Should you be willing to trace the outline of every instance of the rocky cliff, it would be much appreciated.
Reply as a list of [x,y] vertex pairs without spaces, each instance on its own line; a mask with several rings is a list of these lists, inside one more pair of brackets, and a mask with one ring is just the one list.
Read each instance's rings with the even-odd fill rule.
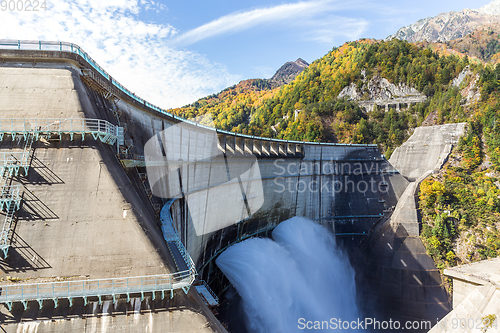
[[423,95],[417,90],[402,83],[396,85],[391,83],[386,79],[379,76],[375,76],[369,80],[363,79],[363,83],[360,89],[355,83],[352,83],[343,89],[338,96],[338,98],[342,98],[346,97],[351,100],[357,101],[380,100],[387,100],[404,97],[422,97]]
[[457,88],[461,89],[461,94],[466,100],[465,106],[466,105],[479,101],[481,96],[477,84],[479,80],[479,74],[474,74],[470,69],[468,65],[458,76],[458,77],[453,80],[452,85]]
[[307,62],[300,58],[295,61],[285,63],[273,76],[269,81],[273,87],[281,86],[290,82],[306,68],[310,65]]
[[388,40],[395,38],[412,42],[420,41],[439,42],[447,41],[462,37],[472,32],[481,26],[500,22],[500,0],[496,0],[478,9],[467,9],[457,12],[442,13],[434,17],[429,17],[422,19],[411,25],[401,28],[393,35],[387,37]]

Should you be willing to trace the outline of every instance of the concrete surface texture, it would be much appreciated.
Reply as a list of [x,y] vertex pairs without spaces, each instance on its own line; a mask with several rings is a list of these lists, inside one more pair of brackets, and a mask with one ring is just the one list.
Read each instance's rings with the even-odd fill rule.
[[[55,332],[96,333],[125,332],[129,333],[184,332],[206,333],[215,331],[224,332],[224,328],[218,324],[212,314],[207,314],[205,310],[198,304],[199,300],[195,292],[190,292],[189,297],[176,297],[171,300],[167,298],[162,301],[158,297],[154,302],[150,296],[141,301],[140,297],[131,298],[130,303],[125,299],[118,299],[114,305],[111,299],[105,300],[100,306],[98,302],[89,302],[85,307],[81,300],[77,300],[71,308],[63,300],[57,310],[50,304],[39,310],[37,304],[30,306],[27,311],[14,307],[12,313],[7,312],[5,308],[1,308],[1,314],[4,318],[0,327],[0,332],[17,333],[44,333]],[[207,320],[207,315],[211,319],[212,325]]]
[[465,130],[465,123],[459,123],[455,124],[449,124],[433,126],[417,127],[410,138],[393,152],[389,161],[400,173],[410,181],[415,181],[426,172],[430,170],[439,170],[446,160],[454,145],[458,143],[459,137],[463,135]]
[[[13,238],[9,258],[2,263],[5,274],[19,278],[42,278],[84,276],[92,279],[99,278],[147,275],[169,273],[167,268],[142,229],[140,219],[153,218],[143,206],[142,202],[130,196],[135,201],[129,202],[123,192],[127,190],[128,180],[120,164],[113,157],[110,148],[88,139],[89,143],[63,141],[36,148],[28,177],[19,177],[17,180],[24,185],[24,198]],[[45,145],[41,141],[39,146]]]
[[83,109],[75,83],[75,70],[70,64],[55,64],[54,68],[24,68],[21,65],[17,68],[9,67],[0,67],[0,99],[2,102],[0,106],[0,118],[57,118],[84,117]]
[[[24,199],[14,232],[8,258],[0,263],[2,284],[8,283],[7,276],[24,283],[65,279],[105,278],[169,273],[173,264],[158,227],[154,212],[145,194],[138,191],[137,187],[115,157],[116,147],[107,146],[88,137],[83,141],[77,135],[74,141],[65,138],[61,141],[42,140],[36,143],[29,175],[13,179],[24,186]],[[12,313],[6,313],[2,306],[0,318],[4,332],[116,332],[120,331],[139,332],[191,331],[195,332],[224,331],[200,300],[194,301],[182,293],[178,293],[172,302],[141,315],[98,315],[87,318],[86,313],[95,311],[88,305],[82,308],[65,306],[55,309],[49,300],[40,311],[36,302],[30,302],[26,312],[16,304]],[[85,88],[79,78],[79,69],[71,63],[38,64],[33,66],[4,63],[0,70],[0,118],[79,118],[84,117],[114,120],[98,96]],[[12,149],[17,144],[6,139],[1,145],[1,151]],[[143,303],[137,306],[146,307],[147,298]],[[109,310],[101,309],[101,313]]]
[[412,136],[401,146],[394,151],[389,161],[403,176],[411,182],[406,189],[398,203],[391,218],[391,223],[403,225],[409,234],[413,236],[418,236],[420,227],[417,211],[417,207],[419,187],[420,183],[428,176],[433,173],[438,171],[445,163],[454,145],[458,144],[458,139],[464,134],[465,128],[465,123],[460,123],[416,128]]
[[433,173],[433,170],[429,170],[418,178],[416,181],[409,183],[403,194],[397,204],[391,217],[391,223],[394,225],[401,225],[405,228],[409,235],[418,237],[420,233],[420,223],[417,209],[418,203],[419,185],[425,178]]
[[[66,139],[61,142],[40,141],[36,144],[29,176],[15,179],[25,186],[25,198],[15,231],[10,257],[3,263],[10,276],[23,278],[83,276],[98,278],[135,274],[140,275],[165,273],[169,271],[141,228],[147,219],[154,219],[154,215],[149,214],[141,201],[127,188],[128,178],[113,154],[112,148],[96,142],[91,137],[83,142],[78,138],[73,143]],[[18,116],[30,118],[84,117],[85,111],[93,115],[93,110],[85,110],[80,100],[85,98],[85,92],[73,82],[78,81],[74,69],[48,69],[2,68],[0,95],[2,99],[1,117],[8,118]],[[10,147],[8,141],[2,143],[2,148]]]
[[[495,259],[487,260],[459,266],[446,269],[444,273],[453,279],[453,310],[436,325],[430,332],[434,333],[443,332],[454,332],[460,329],[467,332],[500,332],[500,257]],[[492,321],[490,326],[486,325]]]
[[[443,286],[439,272],[432,260],[427,254],[424,246],[419,237],[414,237],[408,234],[403,226],[391,224],[389,220],[378,227],[372,236],[357,250],[352,255],[352,262],[356,270],[357,293],[361,296],[358,302],[363,316],[385,320],[393,319],[402,322],[420,320],[429,320],[434,324],[451,310],[447,294]],[[415,332],[425,332],[426,330],[417,331]]]
[[[392,226],[386,218],[395,207],[408,184],[407,180],[386,161],[375,148],[317,145],[304,145],[304,158],[257,159],[263,191],[262,207],[253,215],[240,223],[206,233],[197,231],[193,222],[193,214],[207,211],[206,205],[189,205],[189,198],[208,186],[207,198],[221,189],[211,187],[210,172],[205,172],[202,163],[181,166],[179,175],[186,178],[182,188],[187,199],[177,200],[172,208],[172,215],[180,237],[204,278],[216,285],[225,283],[211,260],[229,245],[250,236],[263,235],[282,221],[294,216],[306,216],[328,226],[337,233],[357,233],[366,235],[375,230],[372,237],[351,236],[338,239],[348,248],[362,247],[352,256],[357,274],[360,299],[367,313],[376,313],[380,316],[417,319],[436,318],[445,314],[449,307],[438,273],[420,241],[397,224]],[[74,276],[107,277],[169,271],[172,263],[156,223],[152,209],[145,196],[134,181],[133,171],[126,173],[115,158],[113,148],[90,141],[38,143],[30,177],[17,179],[27,188],[26,208],[21,213],[16,233],[19,237],[11,250],[13,254],[7,261],[9,274],[15,277],[40,279],[55,276]],[[7,102],[1,109],[6,118],[21,114],[25,117],[83,117],[107,119],[126,127],[125,139],[129,152],[144,155],[144,146],[151,137],[176,123],[172,120],[138,105],[121,100],[116,103],[120,116],[118,121],[110,112],[110,104],[82,84],[79,77],[79,69],[73,62],[65,60],[60,63],[37,63],[33,69],[29,62],[2,67],[0,94]],[[410,181],[442,164],[454,141],[463,130],[463,124],[455,124],[444,132],[437,128],[418,131],[413,143],[394,155],[396,165]],[[151,317],[156,324],[166,322],[165,316],[179,316],[179,322],[187,322],[198,305],[208,326],[217,331],[224,330],[191,291],[189,297],[179,293],[174,300],[152,316],[143,316],[137,330],[146,329]],[[129,316],[103,317],[87,321],[83,314],[95,311],[87,306],[82,310],[74,309],[76,327],[98,321],[97,327],[104,327],[110,323],[116,323],[110,331],[118,331],[122,321],[131,320]],[[26,317],[36,320],[45,320],[43,310],[31,316],[21,310],[8,329],[32,330],[16,322]],[[219,213],[229,206],[222,194],[214,212]],[[36,77],[29,89],[24,89],[23,78]],[[44,90],[53,84],[58,87],[53,91]],[[37,327],[48,325],[54,330],[57,325],[42,323]],[[43,262],[40,267],[33,267],[34,262]]]
[[496,259],[485,260],[469,264],[449,268],[444,271],[445,274],[453,279],[453,309],[457,305],[461,303],[464,298],[477,286],[482,286],[490,284],[495,287],[500,289],[500,258],[494,258]]
[[455,279],[459,279],[473,283],[484,285],[484,284],[489,283],[495,286],[500,287],[500,258],[493,258],[495,259],[485,260],[481,261],[449,268],[445,270],[445,274]]

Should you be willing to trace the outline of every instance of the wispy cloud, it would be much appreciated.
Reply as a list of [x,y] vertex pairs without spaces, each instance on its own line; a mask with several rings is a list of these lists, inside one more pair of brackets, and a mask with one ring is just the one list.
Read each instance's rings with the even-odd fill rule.
[[249,11],[237,12],[224,16],[178,36],[174,41],[177,44],[186,46],[208,38],[220,35],[237,32],[252,28],[264,24],[273,23],[273,24],[285,22],[289,25],[299,25],[310,21],[315,15],[330,11],[336,7],[332,7],[336,1],[330,0],[322,0],[318,1],[308,1],[289,4],[284,4],[272,7],[254,9]]
[[168,9],[157,2],[149,0],[112,0],[108,1],[94,0],[50,0],[47,11],[40,12],[0,12],[0,38],[11,39],[46,40],[67,41],[79,44],[116,79],[143,98],[162,107],[172,107],[181,106],[233,84],[240,78],[227,72],[224,66],[210,61],[207,57],[190,51],[176,49],[166,44],[177,34],[177,30],[169,24],[157,24],[147,23],[138,19],[137,13],[147,10],[161,11]]
[[[179,47],[190,45],[205,39],[221,35],[239,32],[261,26],[282,28],[282,32],[293,34],[294,38],[332,45],[347,39],[353,40],[359,38],[366,31],[368,23],[362,19],[342,16],[342,12],[363,8],[369,0],[355,0],[348,2],[337,0],[314,0],[297,2],[262,8],[256,8],[227,15],[182,34],[173,26],[167,23],[160,24],[148,23],[141,19],[143,13],[148,11],[165,12],[169,9],[157,0],[50,0],[47,11],[39,12],[0,12],[0,38],[67,41],[79,44],[116,79],[140,96],[164,108],[181,106],[192,102],[198,98],[211,94],[235,83],[243,77],[229,73],[226,67],[210,60],[207,56]],[[268,69],[255,72],[266,77],[271,76],[275,69]]]
[[340,40],[355,40],[360,38],[368,30],[369,22],[363,19],[358,19],[348,18],[331,15],[326,15],[323,19],[312,22],[311,21],[303,23],[304,27],[302,34],[301,33],[303,39],[314,41],[325,44],[333,45]]

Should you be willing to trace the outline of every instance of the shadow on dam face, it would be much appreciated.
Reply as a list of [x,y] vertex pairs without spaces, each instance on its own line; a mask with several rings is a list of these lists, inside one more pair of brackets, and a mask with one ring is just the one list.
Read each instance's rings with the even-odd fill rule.
[[[408,183],[387,161],[377,161],[376,172],[367,172],[356,174],[352,172],[361,162],[362,168],[370,170],[372,161],[359,162],[357,154],[337,163],[350,164],[351,172],[347,171],[343,174],[329,175],[335,180],[354,183],[354,189],[361,183],[369,184],[373,179],[388,186],[382,191],[345,191],[337,193],[330,198],[332,216],[315,217],[317,222],[326,226],[337,234],[337,243],[346,250],[356,274],[357,300],[362,317],[378,318],[377,320],[397,320],[403,324],[408,321],[427,321],[426,325],[433,325],[449,311],[450,305],[438,271],[418,237],[410,237],[403,226],[394,227],[390,225],[390,215],[400,196]],[[261,209],[245,221],[212,233],[196,263],[201,277],[209,282],[214,291],[221,296],[221,316],[225,318],[240,318],[242,314],[238,306],[240,299],[227,279],[213,262],[227,247],[250,237],[269,237],[272,231],[280,222],[297,215],[295,207],[287,205],[270,195],[270,200],[275,200],[274,210]],[[238,327],[242,324],[234,319],[232,325]],[[429,330],[430,326],[425,329],[408,331],[423,332]],[[316,200],[320,202],[325,206],[325,200]],[[269,193],[264,191],[265,199]],[[364,232],[367,236],[358,235]],[[358,234],[353,237],[350,233]]]

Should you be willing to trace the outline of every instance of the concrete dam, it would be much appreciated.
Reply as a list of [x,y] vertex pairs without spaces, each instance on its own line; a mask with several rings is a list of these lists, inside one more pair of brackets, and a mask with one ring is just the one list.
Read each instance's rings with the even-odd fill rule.
[[[330,229],[347,253],[356,274],[357,302],[363,316],[397,320],[429,320],[434,324],[449,312],[450,304],[437,270],[418,237],[418,221],[400,213],[409,210],[416,215],[415,180],[426,172],[414,172],[402,153],[398,153],[399,162],[389,163],[374,145],[354,145],[311,143],[267,139],[236,134],[185,121],[141,99],[114,79],[77,45],[67,43],[0,41],[0,125],[3,192],[1,200],[3,225],[0,282],[0,327],[6,332],[225,332],[225,328],[209,308],[210,300],[222,295],[229,283],[215,264],[215,260],[227,247],[252,237],[268,237],[277,225],[294,216],[306,217]],[[441,145],[438,134],[433,151],[420,150],[416,160],[436,165],[445,157],[452,140]],[[423,144],[418,139],[408,151]],[[427,165],[418,165],[415,169],[427,171]],[[432,133],[441,133],[441,128],[432,128]]]

